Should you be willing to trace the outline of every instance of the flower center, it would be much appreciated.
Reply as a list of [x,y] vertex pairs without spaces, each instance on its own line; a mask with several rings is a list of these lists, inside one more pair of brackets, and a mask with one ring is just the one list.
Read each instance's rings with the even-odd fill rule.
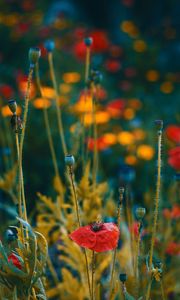
[[99,222],[95,222],[91,224],[91,230],[95,232],[102,230],[103,226],[103,223]]

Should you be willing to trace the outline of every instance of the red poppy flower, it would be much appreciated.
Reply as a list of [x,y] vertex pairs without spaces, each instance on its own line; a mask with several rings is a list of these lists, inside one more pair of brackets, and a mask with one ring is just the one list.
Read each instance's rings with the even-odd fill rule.
[[18,255],[16,255],[13,253],[9,255],[8,258],[8,262],[12,262],[14,266],[18,268],[18,269],[22,269],[21,263],[20,262],[17,256]]
[[77,243],[81,247],[90,249],[96,252],[103,252],[111,250],[117,247],[120,232],[116,224],[112,223],[94,223],[89,225],[81,227],[70,234],[70,238]]
[[108,103],[107,108],[108,111],[112,117],[119,117],[121,114],[125,106],[125,102],[124,99],[116,99]]
[[[106,142],[104,141],[104,137],[102,136],[103,137],[99,137],[96,142],[97,144],[97,149],[98,151],[102,151],[108,148],[108,146]],[[87,141],[87,146],[90,151],[94,151],[94,144],[95,142],[93,138],[89,138]]]
[[109,47],[109,41],[107,35],[104,31],[98,30],[96,31],[89,32],[91,33],[89,35],[93,40],[92,48],[95,53],[101,53],[106,51]]
[[3,97],[8,99],[12,97],[13,95],[13,88],[12,90],[11,86],[4,84],[0,86],[0,95],[1,93]]
[[166,130],[166,134],[168,138],[169,139],[174,142],[176,143],[180,143],[180,126],[172,125],[171,125],[167,127]]
[[180,146],[175,148],[174,148],[170,150],[168,154],[169,154],[169,158],[168,161],[169,165],[175,169],[176,170],[180,170]]
[[180,253],[180,244],[179,244],[175,242],[170,242],[167,247],[166,249],[166,253],[169,255],[179,255]]

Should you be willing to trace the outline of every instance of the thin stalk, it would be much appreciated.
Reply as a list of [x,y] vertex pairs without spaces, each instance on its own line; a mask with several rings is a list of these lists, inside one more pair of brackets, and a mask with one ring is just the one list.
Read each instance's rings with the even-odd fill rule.
[[156,185],[155,202],[155,206],[154,217],[152,234],[150,250],[149,259],[149,264],[150,270],[152,267],[152,261],[153,257],[154,243],[156,234],[157,226],[158,212],[160,195],[161,177],[161,153],[162,135],[162,130],[159,130],[158,133],[158,152],[157,169],[157,181]]
[[140,247],[141,235],[140,230],[141,226],[141,222],[138,222],[138,234],[136,246],[135,262],[134,271],[135,269],[135,282],[136,282],[135,286],[135,290],[137,295],[135,296],[138,296],[139,286],[139,255]]
[[98,160],[97,143],[97,132],[96,115],[95,117],[96,111],[95,103],[94,90],[94,85],[92,88],[92,111],[93,127],[93,132],[94,144],[93,161],[92,178],[93,186],[95,190],[96,184],[96,179],[98,168]]
[[[71,167],[69,167],[69,173],[71,184],[71,185],[73,192],[74,203],[76,212],[77,219],[78,225],[79,228],[81,226],[81,222],[80,218],[78,202],[76,190],[74,182],[73,173],[73,168]],[[91,299],[91,293],[90,278],[88,265],[88,261],[87,256],[86,249],[83,248],[83,252],[85,257],[85,263],[87,276],[89,292],[90,296]]]
[[62,145],[64,156],[67,154],[67,148],[64,135],[64,131],[62,121],[61,113],[61,109],[59,105],[59,95],[58,88],[55,75],[53,61],[52,53],[48,53],[48,59],[50,71],[50,74],[54,90],[55,90],[55,97],[56,109],[58,125],[59,133]]
[[166,300],[164,289],[163,284],[161,279],[160,284],[161,288],[162,300]]
[[33,300],[37,300],[37,299],[36,295],[35,290],[36,289],[32,288]]
[[146,295],[146,298],[144,299],[148,300],[150,296],[151,287],[152,283],[152,277],[148,284]]
[[[110,299],[111,297],[113,288],[113,284],[115,268],[116,256],[117,252],[117,248],[115,248],[113,252],[113,255],[112,268],[110,282]],[[120,215],[121,209],[123,198],[124,192],[124,188],[120,188],[119,191],[119,200],[117,210],[117,223],[119,229],[120,227]]]
[[59,284],[59,280],[56,272],[53,265],[51,260],[49,256],[47,258],[47,264],[53,278],[55,284],[58,285]]
[[[60,180],[60,176],[58,166],[57,159],[56,155],[53,141],[52,136],[50,124],[48,114],[47,109],[45,105],[43,105],[43,113],[45,125],[48,141],[53,164],[55,175],[58,179],[59,180]],[[39,65],[37,62],[35,72],[37,86],[40,94],[43,99],[44,99],[41,83],[39,75]],[[61,196],[63,196],[63,192],[61,190]]]
[[92,272],[91,276],[92,274],[91,281],[92,287],[91,288],[92,298],[90,299],[94,300],[94,281],[95,267],[95,253],[96,252],[92,251]]

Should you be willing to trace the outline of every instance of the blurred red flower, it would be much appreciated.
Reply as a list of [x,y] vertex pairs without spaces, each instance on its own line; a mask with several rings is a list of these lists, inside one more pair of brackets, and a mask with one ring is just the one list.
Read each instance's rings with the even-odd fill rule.
[[166,130],[166,134],[169,140],[170,140],[176,143],[180,143],[180,126],[172,125],[171,125],[167,127]]
[[125,102],[124,99],[116,99],[114,100],[109,102],[107,106],[107,109],[109,113],[110,113],[112,117],[119,117],[122,113],[123,110],[125,106]]
[[96,31],[94,31],[90,32],[89,36],[93,39],[92,48],[92,50],[96,53],[101,53],[106,51],[109,47],[110,43],[108,39],[107,35],[104,31],[98,30]]
[[19,269],[22,269],[22,267],[20,262],[17,256],[18,255],[16,255],[13,253],[9,255],[8,258],[8,262],[12,262],[13,265]]
[[78,41],[74,46],[73,50],[76,57],[77,58],[81,60],[84,60],[86,55],[86,47],[84,43],[84,41]]
[[175,148],[174,148],[170,150],[168,154],[169,154],[168,162],[170,166],[174,168],[176,170],[180,170],[180,146]]
[[74,241],[80,246],[84,248],[87,248],[97,252],[103,252],[111,250],[117,247],[117,245],[120,233],[118,228],[116,224],[112,223],[92,223],[92,224],[85,226],[81,227],[70,234],[70,238]]
[[110,72],[115,73],[120,70],[121,66],[121,64],[118,60],[110,59],[106,61],[105,64],[106,69]]
[[[99,137],[96,142],[97,144],[97,150],[100,151],[107,149],[109,146],[104,140],[104,139],[103,135],[102,137]],[[87,141],[88,148],[90,151],[94,151],[94,143],[95,143],[93,138],[89,138]]]
[[0,93],[4,98],[8,99],[12,97],[13,95],[13,89],[11,88],[12,87],[6,84],[4,84],[0,86]]
[[172,209],[172,210],[165,208],[163,211],[163,216],[168,219],[176,219],[180,218],[180,206],[178,205],[174,205]]
[[168,255],[180,255],[180,244],[179,244],[175,242],[171,242],[167,245],[166,252]]

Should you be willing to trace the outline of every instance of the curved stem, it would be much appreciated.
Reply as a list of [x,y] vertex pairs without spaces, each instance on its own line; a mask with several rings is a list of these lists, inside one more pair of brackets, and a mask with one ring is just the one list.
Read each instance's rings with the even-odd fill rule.
[[64,155],[64,157],[67,153],[67,147],[65,142],[64,131],[62,121],[61,113],[61,109],[59,105],[59,95],[58,88],[55,75],[53,61],[52,53],[49,53],[48,55],[48,59],[50,71],[50,74],[54,90],[55,90],[55,97],[56,109],[57,115],[58,127],[61,141]]

